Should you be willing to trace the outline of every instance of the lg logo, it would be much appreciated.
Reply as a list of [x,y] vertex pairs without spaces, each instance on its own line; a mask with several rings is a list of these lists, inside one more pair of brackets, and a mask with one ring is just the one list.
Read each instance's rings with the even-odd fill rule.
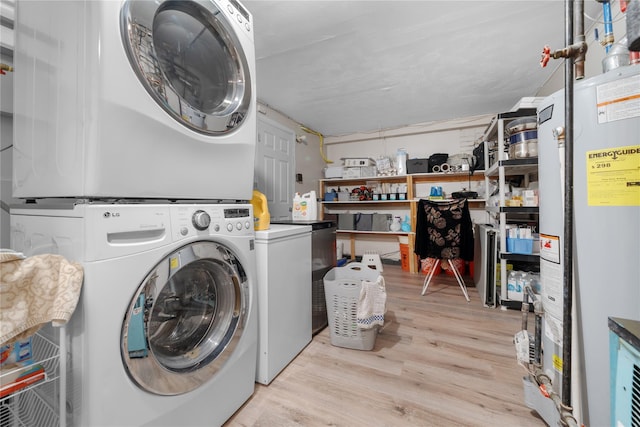
[[107,212],[109,211],[103,213],[103,215],[104,218],[116,217],[120,217],[120,213],[116,212]]

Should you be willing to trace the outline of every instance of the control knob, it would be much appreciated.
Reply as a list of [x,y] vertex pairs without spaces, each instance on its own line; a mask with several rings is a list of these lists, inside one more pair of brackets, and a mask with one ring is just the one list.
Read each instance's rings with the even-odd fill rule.
[[206,230],[209,226],[211,222],[211,219],[208,213],[202,210],[198,210],[193,214],[192,219],[193,226],[198,230]]

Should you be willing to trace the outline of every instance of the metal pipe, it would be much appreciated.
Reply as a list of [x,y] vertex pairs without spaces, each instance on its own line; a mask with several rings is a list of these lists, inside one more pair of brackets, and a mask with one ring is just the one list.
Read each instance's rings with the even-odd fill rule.
[[602,2],[603,15],[604,27],[604,37],[602,41],[605,48],[605,52],[608,53],[611,47],[614,42],[614,38],[612,20],[610,1],[607,0]]
[[551,381],[548,376],[544,373],[542,369],[538,368],[534,371],[533,377],[538,385],[540,390],[544,396],[552,400],[559,414],[561,426],[578,427],[579,425],[577,421],[572,414],[571,408],[564,405],[559,395],[555,392],[553,390]]
[[[573,276],[572,272],[573,258],[573,133],[574,129],[573,122],[573,86],[574,71],[573,67],[574,57],[569,57],[565,62],[565,154],[564,221],[564,240],[563,244],[564,252],[563,291],[563,327],[562,386],[561,393],[563,406],[567,408],[571,407],[571,356],[572,334],[572,296]],[[565,0],[565,38],[566,46],[573,46],[574,25],[574,0]],[[576,21],[581,21],[583,17],[583,0],[575,2],[578,6],[577,9],[581,15],[575,17]],[[583,28],[580,23],[577,28]]]
[[534,363],[536,367],[541,367],[542,339],[542,321],[543,311],[541,301],[535,297],[535,294],[530,286],[527,285],[525,288],[526,293],[533,302],[535,318],[534,341]]
[[576,1],[575,20],[575,43],[571,44],[578,46],[577,54],[574,58],[575,68],[575,79],[583,79],[585,74],[584,71],[584,66],[588,45],[586,44],[584,32],[584,0]]

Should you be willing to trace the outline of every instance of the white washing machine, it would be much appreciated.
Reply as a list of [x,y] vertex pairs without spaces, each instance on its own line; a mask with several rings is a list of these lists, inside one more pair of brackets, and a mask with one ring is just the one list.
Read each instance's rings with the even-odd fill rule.
[[15,198],[41,198],[60,197],[97,198],[250,200],[252,196],[256,132],[255,54],[252,15],[236,0],[170,1],[96,1],[25,1],[16,3],[16,24],[15,75],[13,194]]
[[257,299],[252,206],[248,204],[137,204],[76,204],[64,207],[27,205],[11,210],[12,247],[28,256],[43,253],[58,253],[71,260],[80,261],[84,268],[84,281],[79,304],[67,327],[70,366],[67,389],[67,406],[70,413],[69,426],[214,426],[223,424],[253,393],[255,385],[257,342]]

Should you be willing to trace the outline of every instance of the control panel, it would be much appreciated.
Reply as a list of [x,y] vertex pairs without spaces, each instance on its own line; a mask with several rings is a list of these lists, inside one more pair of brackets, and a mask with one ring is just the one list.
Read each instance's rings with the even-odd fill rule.
[[251,34],[252,31],[252,19],[251,15],[246,8],[240,4],[237,0],[228,0],[227,8],[227,12],[231,15],[232,19],[238,23],[244,30]]
[[254,235],[252,205],[177,205],[172,207],[171,212],[172,229],[174,237],[178,239],[188,237],[215,235],[240,236]]

